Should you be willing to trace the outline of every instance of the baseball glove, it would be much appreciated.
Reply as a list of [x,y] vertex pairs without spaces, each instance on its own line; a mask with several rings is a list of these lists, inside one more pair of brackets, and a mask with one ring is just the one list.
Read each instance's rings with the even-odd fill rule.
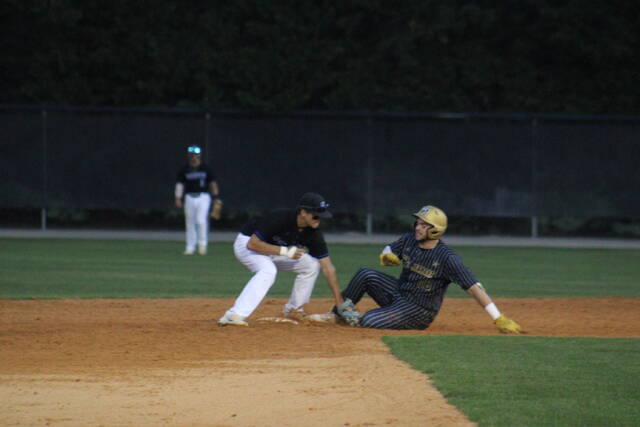
[[221,213],[223,205],[223,203],[221,199],[217,198],[213,200],[213,207],[210,216],[215,220],[219,220],[221,217]]
[[380,265],[383,266],[396,266],[400,264],[401,262],[397,255],[393,253],[383,253],[379,255],[380,261]]
[[345,301],[337,307],[338,314],[343,321],[350,326],[356,327],[359,326],[360,319],[360,315],[355,309],[353,302],[349,299],[345,299]]
[[506,333],[513,333],[518,334],[521,332],[521,328],[519,324],[503,315],[500,315],[495,321],[496,326],[501,332]]

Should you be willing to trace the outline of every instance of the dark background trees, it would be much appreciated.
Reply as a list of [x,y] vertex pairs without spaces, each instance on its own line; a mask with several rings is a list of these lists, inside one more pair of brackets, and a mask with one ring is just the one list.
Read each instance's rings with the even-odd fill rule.
[[640,19],[635,2],[627,0],[543,0],[463,1],[410,0],[394,2],[379,0],[246,0],[224,1],[182,0],[4,0],[0,5],[2,30],[0,66],[2,70],[0,104],[53,104],[107,106],[194,106],[215,109],[242,109],[264,111],[319,110],[362,110],[640,114]]

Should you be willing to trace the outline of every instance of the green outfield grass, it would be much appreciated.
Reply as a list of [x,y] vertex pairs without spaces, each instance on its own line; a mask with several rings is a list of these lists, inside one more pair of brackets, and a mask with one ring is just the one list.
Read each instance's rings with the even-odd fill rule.
[[500,336],[422,336],[418,337],[383,337],[384,341],[396,357],[406,361],[414,368],[428,374],[441,393],[472,420],[483,426],[637,426],[640,419],[640,388],[639,339],[552,338]]
[[[183,244],[179,242],[123,240],[37,239],[22,239],[0,238],[0,298],[79,298],[168,297],[235,297],[251,274],[234,259],[230,243],[216,243],[211,245],[207,256],[181,256]],[[640,296],[640,288],[637,284],[640,277],[640,250],[466,247],[457,247],[457,251],[493,297],[519,297]],[[330,251],[343,288],[359,267],[373,267],[394,275],[399,273],[399,268],[378,267],[379,245],[331,245]],[[293,273],[281,272],[269,295],[276,297],[289,296]],[[329,297],[330,292],[321,276],[314,292],[314,297]],[[451,285],[448,297],[468,297],[455,285]]]

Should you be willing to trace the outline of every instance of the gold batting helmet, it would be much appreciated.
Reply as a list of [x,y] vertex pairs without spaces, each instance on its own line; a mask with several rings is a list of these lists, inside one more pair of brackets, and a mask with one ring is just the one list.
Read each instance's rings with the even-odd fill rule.
[[432,205],[428,205],[423,207],[417,212],[412,215],[417,218],[418,218],[432,226],[427,232],[428,238],[432,240],[439,239],[445,233],[448,223],[446,214],[440,209]]

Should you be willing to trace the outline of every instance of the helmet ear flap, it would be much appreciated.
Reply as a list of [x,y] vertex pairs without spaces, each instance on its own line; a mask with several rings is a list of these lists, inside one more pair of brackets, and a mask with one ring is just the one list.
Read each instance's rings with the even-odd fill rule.
[[443,235],[446,228],[439,227],[431,224],[432,226],[431,230],[430,228],[427,233],[432,240],[435,240],[439,238]]

